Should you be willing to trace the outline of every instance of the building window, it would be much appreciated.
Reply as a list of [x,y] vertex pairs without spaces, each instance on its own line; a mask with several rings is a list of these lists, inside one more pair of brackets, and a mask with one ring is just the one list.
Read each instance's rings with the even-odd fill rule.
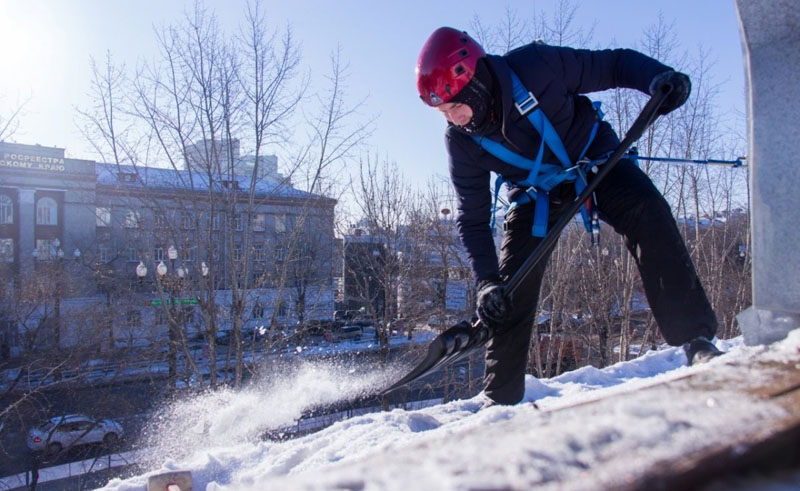
[[122,225],[126,228],[139,228],[140,219],[138,213],[134,210],[127,210],[125,218]]
[[163,310],[164,309],[158,308],[155,311],[155,325],[165,325],[166,323],[166,317]]
[[234,217],[234,227],[235,231],[243,231],[243,218],[241,214],[236,214]]
[[182,249],[182,257],[184,261],[196,261],[197,251],[196,247],[186,247]]
[[166,215],[162,212],[155,212],[154,217],[154,224],[155,228],[166,228],[168,224],[167,223],[167,219]]
[[220,213],[214,213],[212,217],[212,230],[216,230],[214,231],[220,230],[220,228],[224,218],[224,215]]
[[254,260],[257,261],[266,261],[266,249],[264,245],[262,244],[258,244],[254,246]]
[[0,194],[0,224],[14,224],[14,205],[12,200],[9,196],[4,194]]
[[127,257],[128,255],[128,262],[139,262],[138,255],[135,247],[129,247]]
[[54,255],[56,251],[56,248],[54,244],[54,240],[46,239],[36,239],[36,247],[37,259],[42,261],[47,260],[54,259]]
[[58,225],[58,206],[55,200],[50,197],[44,197],[37,200],[36,215],[36,225]]
[[288,314],[288,310],[285,303],[281,302],[278,307],[277,312],[277,317],[280,318],[286,318]]
[[96,207],[96,227],[111,227],[111,209],[107,207]]
[[253,307],[252,316],[254,318],[260,319],[265,317],[265,310],[264,308],[261,304],[257,304]]
[[0,240],[0,262],[14,262],[14,240],[11,238],[4,238]]
[[285,248],[282,246],[276,246],[275,249],[275,257],[276,261],[281,261],[285,260]]
[[182,227],[186,230],[190,230],[194,229],[194,214],[190,212],[181,212]]
[[240,245],[236,245],[233,249],[233,260],[239,262],[237,261],[241,261],[242,255],[242,249]]
[[107,263],[110,262],[111,258],[111,252],[109,247],[104,245],[100,245],[98,248],[99,257],[99,261],[103,263]]
[[262,232],[266,230],[266,215],[262,213],[258,213],[253,215],[252,229],[256,232]]
[[278,233],[282,233],[286,232],[286,216],[284,215],[276,215],[275,218],[275,232]]
[[164,248],[160,246],[154,248],[154,261],[162,261],[166,259]]
[[122,182],[133,183],[137,182],[137,176],[135,172],[119,172],[118,177],[119,181]]

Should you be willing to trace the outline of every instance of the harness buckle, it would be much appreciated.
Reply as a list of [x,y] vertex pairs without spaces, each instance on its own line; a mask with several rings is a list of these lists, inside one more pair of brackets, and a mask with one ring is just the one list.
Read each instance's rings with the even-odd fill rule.
[[600,240],[600,229],[599,218],[597,210],[593,208],[591,215],[591,246],[599,246]]
[[515,106],[519,112],[521,116],[524,116],[531,111],[537,107],[539,103],[535,96],[529,91],[526,99],[518,103],[515,102]]

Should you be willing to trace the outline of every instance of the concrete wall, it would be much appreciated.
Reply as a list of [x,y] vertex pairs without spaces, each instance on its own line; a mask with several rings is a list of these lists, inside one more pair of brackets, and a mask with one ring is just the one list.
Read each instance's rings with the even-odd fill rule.
[[789,330],[800,327],[800,230],[798,216],[800,209],[800,89],[800,2],[796,0],[737,0],[746,71],[749,150],[752,230],[753,307],[739,315],[739,321],[747,344],[761,344],[783,339]]

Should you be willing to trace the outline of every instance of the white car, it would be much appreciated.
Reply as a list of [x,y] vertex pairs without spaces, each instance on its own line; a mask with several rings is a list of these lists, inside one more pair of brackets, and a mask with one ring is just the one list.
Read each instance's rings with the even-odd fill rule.
[[347,325],[342,327],[334,333],[337,340],[346,340],[351,339],[357,341],[361,339],[363,332],[363,327],[356,325]]
[[99,420],[85,415],[77,414],[71,414],[52,418],[38,427],[29,429],[27,440],[27,445],[30,450],[35,452],[44,451],[51,454],[55,454],[66,448],[78,445],[97,443],[103,443],[110,446],[117,442],[123,434],[122,426],[118,422],[108,419]]
[[454,315],[447,315],[442,323],[442,318],[438,315],[434,314],[429,317],[427,322],[428,326],[433,327],[449,327],[456,324],[460,320]]

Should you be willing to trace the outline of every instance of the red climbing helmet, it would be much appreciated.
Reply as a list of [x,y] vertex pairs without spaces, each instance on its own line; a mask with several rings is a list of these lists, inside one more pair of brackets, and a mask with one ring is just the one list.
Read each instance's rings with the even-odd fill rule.
[[466,33],[449,27],[441,27],[432,33],[424,45],[419,55],[416,67],[417,86],[421,99],[427,104],[435,107],[450,100],[467,85],[474,75],[478,59],[487,55],[481,46]]

